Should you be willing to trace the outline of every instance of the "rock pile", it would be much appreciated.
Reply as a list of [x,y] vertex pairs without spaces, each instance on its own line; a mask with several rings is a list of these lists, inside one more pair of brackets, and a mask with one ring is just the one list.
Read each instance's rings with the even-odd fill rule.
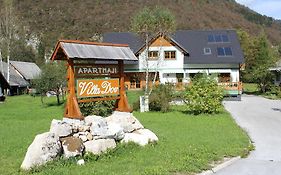
[[50,131],[42,134],[37,135],[27,151],[23,162],[22,163],[21,168],[25,170],[29,170],[33,167],[42,165],[50,161],[59,156],[62,156],[66,158],[82,155],[86,152],[90,152],[96,155],[99,155],[105,152],[109,149],[114,149],[116,146],[116,142],[126,143],[131,142],[144,146],[151,142],[157,142],[158,140],[157,136],[151,131],[147,129],[144,129],[143,125],[134,117],[132,113],[119,112],[115,111],[111,116],[105,118],[98,116],[87,116],[83,121],[65,118],[62,120],[53,120],[51,124]]

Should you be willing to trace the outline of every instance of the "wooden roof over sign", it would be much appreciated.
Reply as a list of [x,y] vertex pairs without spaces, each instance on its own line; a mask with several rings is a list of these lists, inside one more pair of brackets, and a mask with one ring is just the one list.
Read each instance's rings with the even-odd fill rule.
[[74,40],[60,40],[57,44],[51,58],[51,60],[65,60],[69,59],[76,60],[109,60],[107,61],[117,60],[136,61],[138,60],[134,54],[130,49],[128,45],[122,44],[101,43],[93,42],[86,42]]

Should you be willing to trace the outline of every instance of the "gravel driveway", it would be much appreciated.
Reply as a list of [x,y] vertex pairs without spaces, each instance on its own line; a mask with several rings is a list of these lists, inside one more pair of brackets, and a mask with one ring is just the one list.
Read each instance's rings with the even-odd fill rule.
[[240,159],[233,164],[217,172],[216,175],[281,175],[281,100],[271,100],[256,96],[244,95],[242,97],[242,101],[225,101],[224,104],[225,108],[231,113],[233,117],[236,121],[243,129],[247,131],[250,137],[254,143],[256,149],[252,151],[248,158],[244,159]]

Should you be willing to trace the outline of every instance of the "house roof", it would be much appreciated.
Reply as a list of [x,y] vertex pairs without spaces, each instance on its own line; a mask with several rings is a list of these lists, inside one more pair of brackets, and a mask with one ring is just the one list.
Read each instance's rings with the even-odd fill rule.
[[122,32],[116,33],[118,32],[111,32],[113,33],[108,33],[104,34],[103,39],[103,41],[107,42],[116,43],[125,44],[129,45],[130,49],[135,53],[145,44],[145,41],[139,37],[139,36],[134,33],[126,32]]
[[[0,84],[1,88],[5,89],[9,88],[9,85],[2,73],[0,71]],[[1,93],[1,92],[0,91],[0,93]]]
[[[29,86],[29,84],[20,74],[13,66],[9,65],[10,67],[10,78],[9,85],[12,86],[25,87]],[[3,64],[3,70],[1,70],[2,68],[1,64],[0,67],[0,71],[5,78],[7,82],[7,72],[8,64],[6,62],[2,62]]]
[[88,59],[109,60],[128,60],[137,61],[137,59],[133,52],[130,49],[128,45],[120,44],[105,43],[87,42],[80,41],[66,40],[60,40],[57,44],[54,52],[51,58],[53,60],[77,59]]
[[[188,53],[188,55],[185,55],[184,64],[223,64],[240,63],[244,63],[244,58],[237,35],[235,30],[179,30],[174,33],[170,36],[168,36],[171,40],[171,41],[175,43]],[[140,50],[144,43],[143,41],[139,39],[136,35],[129,32],[125,33],[105,33],[103,38],[105,42],[110,42],[114,43],[118,41],[120,43],[124,43],[128,44],[133,51],[137,54],[136,51]],[[208,35],[227,35],[229,39],[229,42],[218,42],[208,43]],[[217,49],[219,47],[231,47],[233,55],[231,56],[218,56]],[[210,48],[212,53],[209,55],[204,54],[204,48]],[[134,44],[136,43],[142,43],[140,44]]]
[[34,78],[38,77],[41,71],[39,67],[34,63],[30,62],[13,61],[10,61],[10,64],[27,80],[36,79]]

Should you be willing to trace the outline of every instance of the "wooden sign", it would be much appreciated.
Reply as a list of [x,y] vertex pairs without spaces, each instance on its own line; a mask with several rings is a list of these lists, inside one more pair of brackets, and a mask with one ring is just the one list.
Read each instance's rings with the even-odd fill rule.
[[77,82],[77,97],[80,98],[89,97],[93,97],[108,96],[119,95],[119,80],[118,78],[116,79],[78,79]]
[[91,75],[111,75],[118,74],[118,65],[87,65],[81,66],[79,65],[74,67],[75,71],[75,75],[78,76]]

